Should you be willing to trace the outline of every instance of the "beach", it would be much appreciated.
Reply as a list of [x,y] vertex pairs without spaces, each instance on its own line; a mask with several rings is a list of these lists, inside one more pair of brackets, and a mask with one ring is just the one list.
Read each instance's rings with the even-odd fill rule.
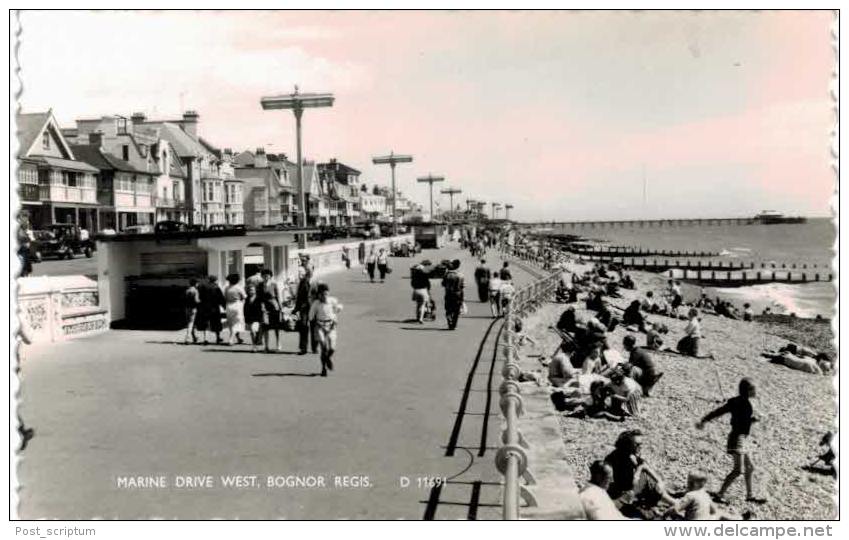
[[[665,353],[653,353],[664,376],[649,397],[641,400],[641,415],[621,423],[598,419],[576,419],[560,416],[560,422],[567,459],[580,486],[587,481],[589,463],[609,453],[618,434],[627,429],[641,429],[646,436],[642,455],[663,477],[671,493],[684,490],[688,473],[697,469],[708,474],[708,490],[716,490],[731,467],[731,460],[724,450],[729,429],[728,416],[709,423],[703,431],[696,430],[695,422],[736,393],[738,380],[751,376],[759,390],[754,405],[762,420],[753,430],[756,494],[770,499],[763,506],[746,503],[741,477],[727,494],[736,512],[752,511],[755,519],[833,519],[837,513],[834,478],[802,470],[821,452],[817,444],[825,431],[834,430],[837,411],[835,381],[832,377],[808,374],[770,363],[759,355],[765,349],[777,349],[790,339],[834,354],[831,326],[828,322],[774,316],[753,322],[737,321],[712,315],[702,315],[703,351],[714,355],[714,359],[698,359]],[[550,355],[560,343],[559,338],[546,328],[556,323],[566,304],[549,304],[527,318],[525,328],[538,344],[522,353]],[[666,283],[662,277],[645,272],[632,272],[637,289],[622,291],[624,298],[610,299],[613,305],[623,307],[647,290],[661,291]],[[649,316],[653,320],[668,324],[670,331],[665,337],[665,346],[673,346],[682,335],[685,321],[659,316]],[[622,338],[630,332],[620,327],[610,333],[609,343],[615,349],[623,353]],[[639,345],[644,343],[645,335],[636,333]],[[582,301],[576,304],[584,312]]]

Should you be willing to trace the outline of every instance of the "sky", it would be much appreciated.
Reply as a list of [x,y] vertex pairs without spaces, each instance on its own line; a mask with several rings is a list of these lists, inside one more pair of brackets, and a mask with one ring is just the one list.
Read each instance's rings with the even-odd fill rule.
[[[418,202],[427,203],[428,187],[415,179],[432,173],[447,179],[434,189],[461,188],[455,204],[468,198],[514,205],[510,218],[525,220],[583,220],[750,216],[767,209],[794,215],[827,216],[837,181],[832,167],[831,138],[836,119],[830,86],[835,65],[831,12],[556,12],[488,11],[466,12],[317,11],[297,12],[25,12],[21,14],[22,111],[52,110],[62,126],[73,126],[75,119],[143,112],[150,118],[179,118],[186,108],[200,113],[199,134],[219,148],[256,149],[295,156],[295,124],[290,111],[262,111],[260,97],[292,92],[333,92],[334,107],[304,112],[303,146],[305,158],[324,161],[333,157],[362,171],[367,184],[389,185],[388,167],[371,165],[371,158],[391,151],[412,155],[415,161],[397,167],[398,188]],[[435,195],[442,208],[448,207],[448,196]]]

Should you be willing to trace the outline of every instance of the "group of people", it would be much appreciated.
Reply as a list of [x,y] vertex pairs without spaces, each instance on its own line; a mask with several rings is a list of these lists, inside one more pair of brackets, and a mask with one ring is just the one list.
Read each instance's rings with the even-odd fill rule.
[[505,261],[501,268],[490,269],[487,265],[486,259],[481,259],[479,265],[476,269],[474,275],[479,301],[483,303],[489,302],[492,317],[496,318],[501,316],[509,310],[516,291],[509,262]]
[[344,306],[334,297],[330,296],[329,285],[313,279],[313,271],[308,258],[303,257],[298,270],[297,283],[281,282],[274,280],[272,270],[260,268],[242,282],[242,277],[236,273],[226,276],[227,285],[222,291],[216,276],[210,276],[205,280],[191,279],[184,295],[187,322],[184,343],[199,343],[198,332],[200,332],[203,344],[209,344],[207,332],[214,334],[216,344],[223,345],[222,332],[227,329],[228,339],[225,345],[245,344],[242,334],[247,332],[252,351],[272,352],[272,335],[278,352],[284,350],[280,332],[299,332],[298,353],[305,356],[311,347],[313,353],[320,353],[321,365],[321,376],[326,376],[333,367],[333,357],[336,351],[338,316]]

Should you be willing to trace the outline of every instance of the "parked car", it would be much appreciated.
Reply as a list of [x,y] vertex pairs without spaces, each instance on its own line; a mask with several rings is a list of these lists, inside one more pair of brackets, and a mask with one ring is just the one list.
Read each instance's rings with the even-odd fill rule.
[[245,225],[229,224],[214,224],[209,226],[207,230],[212,231],[230,231],[245,230]]
[[89,258],[93,256],[96,247],[95,243],[89,236],[87,231],[74,224],[52,224],[45,230],[33,231],[33,239],[31,243],[30,252],[33,260],[37,262],[45,258],[52,257],[72,259],[76,254],[82,254]]
[[121,230],[122,234],[148,234],[154,232],[154,227],[150,225],[131,225],[133,226],[128,226]]
[[166,220],[164,221],[157,222],[154,228],[154,233],[157,234],[169,233],[186,232],[190,229],[187,223],[179,221]]

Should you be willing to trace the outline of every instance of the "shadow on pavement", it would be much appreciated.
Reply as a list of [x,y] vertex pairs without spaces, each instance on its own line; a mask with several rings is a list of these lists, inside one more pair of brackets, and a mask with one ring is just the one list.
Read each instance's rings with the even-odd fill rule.
[[251,375],[254,377],[316,377],[320,375],[317,373],[255,373]]
[[448,331],[448,329],[446,328],[424,327],[401,327],[399,328],[403,330],[422,331]]

